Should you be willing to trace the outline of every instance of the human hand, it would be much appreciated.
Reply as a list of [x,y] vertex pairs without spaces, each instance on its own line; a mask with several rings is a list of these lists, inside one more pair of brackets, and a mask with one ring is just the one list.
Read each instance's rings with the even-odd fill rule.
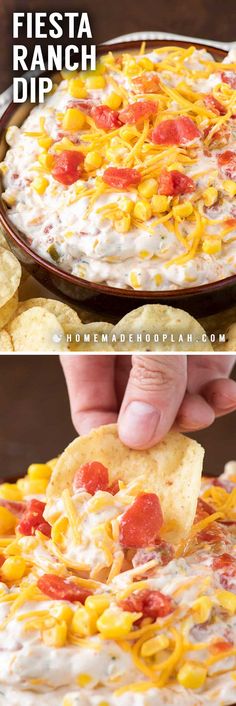
[[120,439],[131,448],[149,448],[159,441],[173,427],[178,430],[188,432],[207,427],[212,424],[215,418],[228,413],[236,409],[236,383],[229,378],[236,356],[223,355],[132,355],[80,355],[76,356],[62,355],[61,362],[65,375],[69,396],[73,423],[79,434],[89,433],[90,429],[117,421]]

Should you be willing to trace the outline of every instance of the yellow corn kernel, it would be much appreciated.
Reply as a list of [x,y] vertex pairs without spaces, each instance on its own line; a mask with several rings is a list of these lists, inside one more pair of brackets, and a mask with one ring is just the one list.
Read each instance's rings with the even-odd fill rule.
[[85,607],[87,608],[95,611],[98,617],[109,607],[110,603],[108,596],[105,594],[100,594],[96,595],[92,595],[86,598],[85,603]]
[[192,608],[195,614],[194,618],[195,622],[199,624],[203,623],[208,620],[211,610],[212,606],[212,602],[210,598],[206,596],[201,596],[193,603]]
[[35,191],[39,194],[42,195],[45,191],[49,183],[48,179],[44,177],[35,177],[32,182],[32,186]]
[[169,645],[169,638],[162,634],[154,638],[152,638],[143,643],[142,647],[141,648],[141,656],[144,657],[151,657],[161,650],[166,649]]
[[1,573],[4,580],[11,581],[18,580],[22,578],[25,572],[26,568],[26,564],[25,560],[21,557],[13,556],[9,556],[5,561],[1,568]]
[[177,675],[177,680],[181,686],[191,689],[197,689],[201,687],[205,683],[207,675],[207,669],[201,665],[194,662],[186,662],[180,669]]
[[153,71],[154,67],[154,65],[152,61],[147,57],[138,58],[138,65],[142,67],[144,71]]
[[167,171],[178,170],[176,171],[184,172],[184,168],[182,164],[183,163],[178,162],[174,162],[167,166]]
[[64,116],[62,125],[64,130],[73,131],[81,130],[84,126],[85,125],[86,117],[84,113],[78,109],[76,108],[68,108],[66,111]]
[[61,621],[65,621],[67,625],[71,623],[74,613],[73,609],[68,605],[64,604],[57,601],[53,606],[50,611],[50,612],[57,620]]
[[112,92],[105,98],[104,103],[106,105],[111,108],[111,109],[116,110],[121,106],[122,102],[122,97],[116,93],[114,92]]
[[145,221],[151,218],[152,212],[151,204],[150,204],[148,200],[143,199],[137,201],[134,206],[134,210],[133,213],[134,217],[141,221]]
[[133,612],[133,613],[125,611],[108,608],[103,613],[97,620],[97,628],[104,638],[110,639],[114,639],[123,638],[127,636],[131,630],[133,623],[143,614]]
[[224,590],[219,590],[216,592],[216,596],[221,606],[228,611],[232,615],[236,613],[236,595],[228,591]]
[[87,97],[87,91],[84,82],[79,78],[71,78],[68,82],[68,90],[71,96],[75,98],[82,99]]
[[86,85],[88,89],[92,90],[97,89],[101,89],[105,88],[106,84],[106,82],[105,78],[101,75],[96,75],[98,76],[92,76],[87,78],[86,81]]
[[167,196],[163,195],[154,195],[152,198],[151,203],[152,213],[155,215],[168,211],[169,207],[169,199]]
[[156,274],[154,277],[154,279],[156,286],[160,286],[163,280],[163,278],[161,274]]
[[223,187],[226,192],[232,197],[234,197],[236,194],[236,181],[230,180],[231,179],[223,181]]
[[60,72],[62,77],[64,80],[68,80],[73,77],[74,78],[78,77],[78,72],[75,70],[70,71],[66,69],[62,69]]
[[67,625],[65,621],[63,621],[50,628],[43,630],[42,635],[43,642],[50,647],[62,647],[66,644],[67,634]]
[[19,489],[16,484],[12,483],[4,483],[0,485],[0,498],[1,498],[12,501],[19,501],[22,499],[22,495]]
[[112,65],[113,65],[115,61],[115,58],[112,52],[110,50],[108,53],[101,56],[100,59],[100,63],[103,65],[107,65],[105,64]]
[[46,152],[42,152],[38,157],[38,160],[41,165],[45,168],[51,170],[52,167],[54,162],[54,157],[53,155]]
[[129,231],[131,222],[131,218],[129,213],[124,213],[122,216],[122,217],[116,219],[114,223],[115,230],[120,233],[125,233]]
[[207,254],[215,254],[219,252],[221,252],[221,243],[220,239],[214,238],[215,237],[204,238],[202,245],[202,250]]
[[131,127],[125,126],[121,128],[120,129],[119,134],[122,139],[128,142],[130,142],[135,138],[137,137],[137,131],[135,127],[129,126]]
[[95,77],[103,75],[105,73],[106,69],[100,57],[99,61],[97,61],[95,70],[93,69],[85,71],[81,71],[80,73],[80,77],[85,80],[91,77]]
[[218,197],[218,192],[216,188],[212,186],[210,186],[204,191],[202,195],[204,202],[205,206],[209,207],[211,206],[217,201]]
[[135,59],[131,59],[130,56],[124,63],[124,72],[127,76],[131,76],[135,75],[140,72],[139,70],[140,68],[137,63]]
[[82,688],[86,686],[90,683],[92,678],[91,677],[90,675],[85,673],[82,673],[78,675],[76,679],[76,683]]
[[[66,696],[63,700],[62,705],[63,706],[73,706],[73,702],[72,701],[70,698]],[[73,700],[74,702],[74,699]]]
[[48,481],[51,475],[52,471],[52,470],[48,464],[34,463],[28,467],[28,471],[27,472],[30,479],[35,480],[44,479],[48,479]]
[[130,275],[130,282],[131,286],[135,289],[139,289],[141,285],[138,278],[137,274],[135,272],[131,272]]
[[143,181],[138,187],[138,191],[141,196],[148,199],[152,197],[157,191],[157,183],[156,179],[152,178],[148,178]]
[[193,212],[193,207],[191,202],[187,202],[187,201],[173,207],[173,214],[174,218],[178,220],[182,218],[186,218],[192,214]]
[[17,522],[17,517],[6,508],[0,506],[0,533],[1,535],[7,533],[13,529],[14,529]]
[[46,150],[48,150],[51,146],[53,143],[53,139],[46,135],[38,138],[38,142],[39,146]]
[[60,544],[63,543],[66,532],[68,528],[68,521],[67,517],[63,516],[65,517],[59,517],[55,522],[52,527],[51,534],[52,541],[56,544]]
[[119,199],[118,204],[119,209],[125,212],[126,213],[132,213],[134,206],[134,202],[130,199],[124,196]]
[[91,636],[97,632],[96,626],[97,618],[97,613],[93,610],[83,606],[83,607],[77,609],[73,617],[71,625],[72,632],[79,636],[85,637],[86,636]]
[[84,167],[86,171],[92,171],[101,167],[103,161],[102,157],[100,153],[95,151],[90,151],[86,156],[84,162]]
[[47,488],[48,482],[48,480],[44,478],[40,478],[42,479],[29,479],[28,484],[28,494],[34,495],[35,494],[45,494]]

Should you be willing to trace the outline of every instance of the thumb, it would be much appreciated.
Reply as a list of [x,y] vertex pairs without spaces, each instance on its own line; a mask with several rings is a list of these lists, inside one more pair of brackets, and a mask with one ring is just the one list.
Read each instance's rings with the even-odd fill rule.
[[173,424],[186,391],[187,379],[187,356],[179,355],[172,356],[164,355],[133,355],[132,360],[132,367],[128,383],[120,411],[118,421],[119,436],[124,443],[132,448],[142,449],[151,447],[156,443],[169,431]]

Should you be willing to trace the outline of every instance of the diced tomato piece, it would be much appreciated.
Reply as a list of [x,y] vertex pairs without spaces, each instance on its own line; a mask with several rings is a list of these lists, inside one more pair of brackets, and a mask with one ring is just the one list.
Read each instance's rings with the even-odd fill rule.
[[27,502],[25,511],[22,516],[21,520],[18,526],[20,533],[24,535],[31,535],[35,534],[36,529],[38,529],[40,524],[47,524],[43,518],[43,514],[45,507],[45,503],[42,502],[36,499],[33,499]]
[[118,480],[115,480],[107,489],[107,491],[113,495],[116,495],[119,491],[119,485]]
[[223,171],[225,175],[231,179],[232,179],[236,178],[236,152],[235,152],[231,150],[227,150],[217,155],[219,156],[218,157],[218,162],[219,166]]
[[232,71],[227,71],[229,72],[222,72],[221,74],[221,78],[224,83],[228,84],[231,88],[236,89],[236,73]]
[[210,504],[205,501],[202,498],[198,498],[196,515],[195,518],[195,522],[197,522],[201,519],[214,513],[215,511]]
[[112,130],[116,129],[121,126],[121,122],[119,116],[119,112],[116,110],[114,110],[105,105],[100,105],[98,106],[94,106],[91,110],[91,115],[97,127],[106,130]]
[[157,105],[154,101],[148,100],[146,101],[138,101],[135,103],[130,104],[125,108],[119,112],[119,117],[122,123],[135,124],[142,120],[142,121],[154,115],[157,111]]
[[11,501],[0,498],[0,506],[5,508],[9,510],[13,514],[20,518],[25,510],[26,508],[26,503],[24,502],[15,501]]
[[213,112],[218,115],[225,115],[226,111],[226,110],[222,103],[215,98],[212,94],[207,94],[209,95],[204,96],[204,102],[207,108],[208,108]]
[[81,152],[73,150],[64,150],[59,154],[55,156],[54,163],[53,167],[51,172],[54,179],[58,181],[64,185],[70,185],[77,181],[81,177],[82,171],[82,167],[84,159],[84,155]]
[[197,537],[198,541],[202,542],[213,543],[217,543],[224,540],[225,535],[223,530],[218,523],[214,522],[208,526],[204,529],[198,533]]
[[133,503],[123,515],[120,522],[120,527],[119,540],[121,545],[126,548],[131,547],[147,547],[154,543],[156,538],[163,523],[163,516],[159,499],[157,495],[153,493],[143,493],[138,495]]
[[232,575],[236,575],[236,559],[229,554],[227,553],[223,553],[213,559],[213,569],[216,570],[228,570],[226,571]]
[[51,527],[49,523],[45,521],[38,525],[37,530],[39,531],[43,534],[48,537],[51,537]]
[[177,170],[168,171],[164,168],[160,174],[158,193],[169,196],[183,194],[195,191],[195,186],[194,181],[189,177],[182,173]]
[[76,472],[74,478],[73,484],[73,488],[75,491],[82,488],[92,495],[94,495],[98,490],[105,491],[108,489],[109,479],[108,470],[102,463],[95,461],[83,464]]
[[0,567],[4,564],[5,560],[5,557],[4,556],[0,554]]
[[104,171],[103,176],[103,181],[109,185],[115,188],[120,189],[124,189],[130,186],[135,186],[139,184],[141,180],[141,175],[136,169],[128,168],[120,168],[110,167]]
[[149,617],[154,619],[167,616],[174,610],[174,604],[172,598],[157,590],[145,590],[134,593],[119,603],[123,610],[133,612],[142,612],[144,617]]
[[132,80],[132,84],[136,93],[157,93],[161,91],[161,86],[159,77],[155,74],[149,73],[144,73],[136,77]]
[[235,644],[231,641],[221,640],[217,640],[211,645],[210,646],[210,651],[212,654],[216,654],[220,652],[226,652],[230,650],[233,646]]
[[180,118],[165,120],[160,123],[154,129],[152,133],[152,140],[155,144],[174,145],[172,144],[180,145],[184,145],[200,137],[202,135],[192,119],[186,116],[181,116]]
[[87,591],[68,579],[63,579],[62,577],[52,574],[45,574],[37,580],[37,584],[38,588],[46,595],[50,598],[57,600],[67,600],[71,602],[75,602],[77,601],[83,604],[85,600],[92,593],[89,591]]
[[85,99],[73,99],[68,102],[66,108],[75,108],[79,109],[85,113],[90,116],[92,111],[92,110],[96,105],[93,101]]

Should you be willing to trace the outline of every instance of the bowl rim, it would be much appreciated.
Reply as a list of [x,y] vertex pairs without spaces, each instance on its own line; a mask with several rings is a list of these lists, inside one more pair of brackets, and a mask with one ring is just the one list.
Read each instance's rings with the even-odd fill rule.
[[[8,235],[27,256],[39,266],[56,277],[80,288],[90,290],[96,294],[103,294],[130,299],[143,300],[161,300],[164,302],[174,299],[186,299],[190,297],[197,297],[202,294],[207,294],[236,285],[236,275],[231,275],[222,279],[193,287],[179,288],[168,290],[135,290],[111,286],[83,279],[51,263],[42,257],[31,248],[24,239],[26,234],[13,225],[8,217],[8,211],[0,193],[0,224],[4,228]],[[140,40],[130,40],[117,43],[102,44],[97,47],[98,55],[111,51],[116,52],[127,50],[138,49],[140,46]],[[9,119],[13,116],[16,109],[15,104],[11,101],[2,115],[0,119],[0,137],[3,137]],[[203,39],[202,43],[197,43],[197,48],[203,48],[222,58],[227,55],[227,51],[220,48],[211,47]],[[170,40],[165,39],[161,40],[151,39],[146,41],[146,46],[151,48],[155,46],[169,46]],[[173,40],[177,46],[189,47],[191,44],[189,40]],[[48,74],[45,70],[41,75]],[[55,71],[50,73],[55,75]]]

